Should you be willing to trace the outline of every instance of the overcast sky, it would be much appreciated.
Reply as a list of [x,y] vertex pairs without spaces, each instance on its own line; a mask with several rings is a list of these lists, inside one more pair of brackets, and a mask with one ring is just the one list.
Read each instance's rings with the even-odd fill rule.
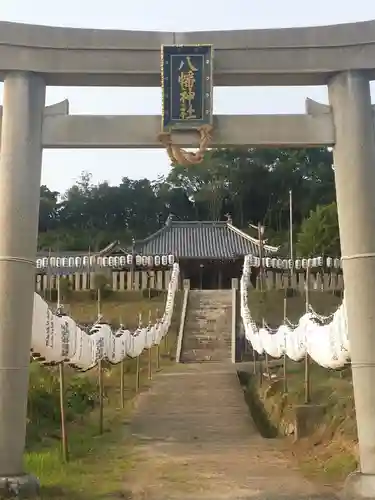
[[[173,0],[139,0],[135,2],[127,0],[65,0],[59,3],[48,0],[0,0],[0,20],[49,25],[107,29],[185,31],[191,30],[273,28],[331,24],[375,19],[375,0],[344,1],[340,0],[257,0],[233,0],[229,2],[222,0],[190,0],[184,3]],[[118,183],[123,176],[156,179],[158,175],[167,173],[170,167],[165,151],[161,150],[48,150],[44,152],[42,182],[52,189],[63,192],[70,186],[83,170],[91,171],[95,182],[106,180],[113,184]],[[75,88],[49,87],[47,91],[47,105],[68,98],[70,102],[70,112],[76,114],[159,114],[161,110],[161,89]],[[216,88],[214,95],[214,112],[222,114],[281,113],[303,113],[305,96],[327,103],[327,93],[324,87],[254,88]]]

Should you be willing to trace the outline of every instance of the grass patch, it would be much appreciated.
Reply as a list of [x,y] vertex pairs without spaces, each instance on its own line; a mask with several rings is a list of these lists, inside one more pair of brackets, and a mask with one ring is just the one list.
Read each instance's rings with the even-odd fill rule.
[[[324,412],[316,422],[315,430],[307,437],[291,445],[291,452],[297,457],[300,468],[308,475],[316,477],[324,482],[332,483],[343,480],[349,473],[356,469],[357,463],[356,447],[357,439],[354,402],[350,367],[341,371],[328,370],[311,362],[310,369],[311,404],[324,405]],[[249,406],[254,416],[252,405],[257,407],[255,414],[260,415],[259,406],[263,408],[266,416],[261,417],[261,426],[265,421],[282,432],[293,427],[295,415],[294,411],[295,405],[304,405],[304,362],[298,363],[287,360],[287,371],[288,393],[283,395],[282,366],[271,366],[271,372],[276,377],[271,380],[264,378],[261,387],[259,383],[259,378],[247,374],[245,394],[254,399]]]
[[[58,369],[40,366],[35,363],[31,364],[27,435],[27,450],[25,456],[25,469],[39,478],[42,486],[41,499],[51,499],[92,500],[110,498],[114,499],[127,498],[128,494],[123,479],[126,471],[132,466],[132,450],[130,441],[126,438],[126,428],[134,404],[136,360],[128,359],[125,363],[125,408],[121,410],[120,377],[120,366],[104,366],[104,434],[99,434],[98,389],[98,373],[96,368],[85,374],[79,374],[66,367],[66,393],[67,425],[70,461],[66,464],[62,462],[59,399]],[[148,311],[151,301],[154,312],[159,307],[161,315],[164,309],[164,303],[154,299],[150,300],[134,301],[130,304],[107,302],[103,313],[109,315],[105,318],[110,322],[114,321],[120,310],[123,315],[122,321],[126,321],[130,314],[136,318],[136,311]],[[160,346],[161,362],[161,369],[165,370],[174,363],[180,310],[180,294],[177,294],[174,314],[167,344],[163,341]],[[77,307],[73,306],[73,316],[78,322],[92,321],[92,317],[96,312],[95,304],[82,303]],[[146,390],[152,382],[148,380],[148,352],[144,352],[141,357],[141,389]],[[156,348],[153,348],[153,371],[156,371]]]
[[[251,290],[249,293],[249,307],[253,318],[259,325],[265,319],[268,325],[273,328],[280,326],[284,320],[284,290],[271,290],[262,292],[257,290]],[[322,315],[328,315],[335,311],[337,307],[341,304],[342,300],[330,292],[309,291],[309,300],[311,305],[316,312]],[[294,296],[287,298],[287,316],[290,321],[296,323],[305,312],[305,295],[296,290]]]

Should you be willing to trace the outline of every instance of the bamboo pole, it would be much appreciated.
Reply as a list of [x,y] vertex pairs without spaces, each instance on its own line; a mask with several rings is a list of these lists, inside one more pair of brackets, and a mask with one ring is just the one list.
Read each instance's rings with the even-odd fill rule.
[[[152,345],[151,345],[148,350],[148,379],[151,380],[152,380]],[[150,329],[151,327],[151,320],[152,314],[150,309],[149,311],[149,320],[148,325]]]
[[[136,393],[138,393],[140,388],[140,355],[138,355],[136,359],[136,376],[135,387]],[[139,313],[138,318],[138,328],[141,328],[142,324],[142,315],[143,314]]]
[[[125,373],[125,359],[121,359],[120,372],[120,390],[121,406],[122,410],[125,406],[125,389],[124,385]],[[122,323],[122,319],[120,316],[119,320],[120,328],[124,325]]]
[[[269,357],[267,352],[265,350],[265,370],[268,378],[270,379],[271,377],[270,378],[269,361]],[[265,321],[263,317],[262,321],[262,325],[264,329],[265,327]]]
[[[305,404],[309,404],[311,399],[310,376],[310,361],[308,353],[306,351],[305,360],[305,374],[304,378],[305,392]],[[306,313],[309,312],[309,291],[310,271],[308,267],[306,270],[305,299],[305,309]]]
[[60,404],[61,426],[61,431],[62,451],[63,461],[67,463],[69,461],[68,442],[67,431],[66,426],[65,403],[65,385],[64,368],[64,364],[62,361],[59,365],[60,390]]
[[[285,395],[288,391],[287,382],[287,356],[285,352],[284,351],[283,360],[283,391]],[[284,296],[283,313],[284,320],[284,324],[286,324],[287,314],[287,298],[288,297]]]
[[98,320],[100,319],[101,313],[101,291],[100,287],[98,287],[97,292],[97,312]]
[[123,359],[121,360],[120,373],[120,380],[121,406],[122,410],[125,406],[125,389],[124,385],[125,373],[125,360]]
[[102,359],[100,359],[98,363],[98,373],[99,395],[99,434],[103,434],[104,409],[104,393],[103,372]]

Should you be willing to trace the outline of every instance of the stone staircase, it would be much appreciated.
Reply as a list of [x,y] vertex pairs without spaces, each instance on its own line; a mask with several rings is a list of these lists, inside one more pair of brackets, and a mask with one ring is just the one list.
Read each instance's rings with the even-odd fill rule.
[[229,361],[231,357],[231,335],[232,301],[232,294],[231,290],[198,290],[200,291],[189,291],[189,297],[187,315],[186,319],[180,360],[184,363],[201,362],[216,362]]

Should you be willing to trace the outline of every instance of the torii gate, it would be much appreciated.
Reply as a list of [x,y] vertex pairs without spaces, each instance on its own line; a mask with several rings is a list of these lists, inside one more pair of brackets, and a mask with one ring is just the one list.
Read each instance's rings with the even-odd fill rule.
[[[272,116],[215,116],[212,146],[284,146],[299,147],[325,145],[334,147],[335,174],[350,343],[359,440],[361,472],[348,478],[346,492],[358,498],[375,498],[375,334],[375,195],[375,147],[374,118],[368,81],[375,79],[375,21],[354,24],[307,28],[179,33],[138,32],[57,28],[0,22],[0,78],[5,82],[1,130],[0,184],[0,491],[12,483],[32,490],[33,479],[23,474],[22,459],[24,449],[30,342],[31,333],[42,148],[125,148],[162,147],[157,138],[160,128],[160,116],[69,116],[67,102],[44,109],[46,85],[109,86],[160,86],[160,45],[212,44],[215,48],[214,85],[225,86],[280,85],[328,85],[330,107],[308,101],[306,115]],[[181,146],[193,146],[198,138],[188,134],[179,135],[176,142]]]

